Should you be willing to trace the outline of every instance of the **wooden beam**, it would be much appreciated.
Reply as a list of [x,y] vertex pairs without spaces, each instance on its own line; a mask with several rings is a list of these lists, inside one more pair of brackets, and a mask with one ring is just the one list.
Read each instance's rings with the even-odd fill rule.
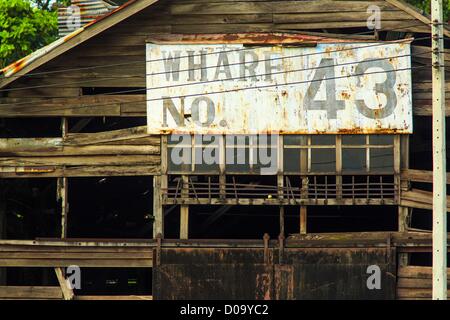
[[57,179],[57,198],[59,205],[60,203],[61,215],[61,238],[67,238],[67,228],[68,224],[67,222],[69,205],[68,207],[68,178],[66,177],[62,177]]
[[27,166],[5,167],[0,167],[0,178],[32,178],[55,177],[87,177],[110,176],[144,176],[160,174],[160,169],[159,165],[135,165],[131,166],[123,165],[98,165],[76,166],[69,166],[69,167],[62,165],[52,166]]
[[[284,197],[284,174],[283,170],[284,164],[284,135],[278,135],[277,140],[277,186],[278,200],[283,201]],[[280,236],[285,237],[285,209],[282,204],[279,208],[279,226]],[[270,142],[273,144],[273,141]]]
[[[409,191],[402,192],[400,204],[402,206],[421,209],[432,210],[433,196],[433,192],[421,190],[417,189],[413,189]],[[447,203],[447,212],[450,211],[450,203]],[[450,197],[450,196],[447,196],[447,202],[450,202]]]
[[[433,181],[433,175],[432,171],[425,170],[409,169],[403,169],[401,173],[401,178],[407,180],[414,181],[412,182],[417,182],[432,183]],[[450,173],[447,173],[447,179],[446,177],[447,184],[450,184]]]
[[42,300],[62,300],[63,296],[60,287],[32,286],[0,286],[0,299],[20,299],[29,300],[33,299]]
[[[69,133],[65,141],[65,145],[91,145],[100,143],[117,141],[133,139],[146,137],[150,137],[151,135],[147,133],[147,126],[139,126],[130,128],[115,130],[96,133]],[[155,138],[154,144],[160,145],[159,137],[154,136]]]
[[[180,207],[180,239],[188,239],[189,237],[189,205],[183,203]],[[182,183],[183,187],[182,188],[181,195],[183,200],[187,198],[188,198],[189,184],[189,176],[183,174],[182,179]]]
[[163,238],[164,232],[164,219],[163,208],[161,200],[162,200],[161,189],[161,176],[157,175],[153,177],[153,218],[154,216],[153,225],[153,239],[160,233]]
[[300,233],[302,234],[306,234],[307,232],[307,206],[300,206]]
[[131,267],[152,267],[152,249],[149,244],[129,242],[120,243],[118,242],[103,242],[95,241],[91,242],[81,241],[40,241],[36,240],[32,241],[22,240],[0,240],[0,267],[67,267],[71,265],[76,265],[80,267],[118,267],[122,268]]
[[63,294],[64,300],[72,300],[74,296],[74,294],[73,290],[68,283],[64,275],[64,270],[61,268],[54,268],[62,293]]

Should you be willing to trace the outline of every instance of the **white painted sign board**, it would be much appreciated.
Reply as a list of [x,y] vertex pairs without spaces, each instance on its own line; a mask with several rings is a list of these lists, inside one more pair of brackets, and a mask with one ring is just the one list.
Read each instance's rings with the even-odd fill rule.
[[147,104],[148,132],[153,134],[176,133],[242,134],[257,133],[304,134],[324,133],[329,134],[364,133],[412,133],[412,95],[410,51],[410,43],[353,43],[319,44],[314,47],[286,47],[282,46],[250,47],[233,44],[226,45],[196,44],[161,45],[148,43],[146,48],[147,70]]

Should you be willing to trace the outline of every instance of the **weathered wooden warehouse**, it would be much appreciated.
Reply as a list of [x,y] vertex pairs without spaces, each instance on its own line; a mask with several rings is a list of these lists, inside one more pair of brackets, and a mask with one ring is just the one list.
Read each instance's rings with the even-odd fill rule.
[[[0,268],[0,298],[27,299],[173,299],[239,298],[258,299],[431,299],[431,63],[430,18],[400,0],[304,0],[300,1],[230,0],[132,0],[76,30],[53,43],[3,69],[0,81]],[[223,85],[215,95],[226,94],[228,101],[239,95],[244,108],[240,104],[228,114],[218,107],[229,120],[199,132],[184,123],[209,122],[196,116],[194,107],[184,114],[168,99],[153,98],[153,93],[182,99],[197,95],[188,83],[173,84],[177,75],[192,77],[200,84],[229,80],[245,82],[245,89]],[[365,107],[366,120],[357,120],[342,105],[361,99],[360,83],[352,82],[371,68],[381,68],[389,87],[373,84],[385,97],[378,101],[381,110],[395,100],[392,122],[383,122],[376,108]],[[277,141],[264,141],[276,158],[276,171],[263,174],[264,165],[256,160],[239,164],[227,163],[227,132],[247,135],[238,147],[253,160],[256,138],[247,123],[257,115],[261,128],[257,133],[277,133]],[[191,160],[206,150],[204,142],[195,140],[195,133],[215,134],[214,147],[222,161],[216,165],[192,161],[190,165],[174,163],[171,123],[157,123],[157,117],[168,111],[191,139],[182,152]],[[321,116],[300,113],[284,114],[256,111],[273,104],[294,103],[307,98]],[[332,69],[311,56],[323,51],[339,54],[351,74],[312,72]],[[294,61],[287,71],[269,64],[274,59],[284,59],[290,54],[302,59],[302,68],[313,66],[304,79],[284,75],[296,71]],[[336,84],[340,97],[330,95],[335,104],[324,105],[314,99],[326,77],[343,80]],[[65,267],[78,266],[82,270],[81,288],[72,290],[64,280]],[[228,51],[250,51],[259,66],[247,67],[245,54],[225,61],[210,56]],[[276,100],[267,100],[263,89],[255,93],[249,87],[269,88],[280,73],[290,89],[271,91]],[[381,270],[381,289],[371,289],[366,285],[371,265]],[[355,68],[360,47],[378,64]],[[184,54],[188,68],[172,69]],[[311,121],[297,127],[291,120],[295,116]],[[307,94],[298,98],[292,90],[303,85]],[[277,57],[258,56],[261,50],[277,52]],[[373,17],[381,19],[375,30],[367,24]],[[174,48],[170,57],[156,56],[168,48]],[[151,66],[156,61],[166,72]],[[171,64],[172,81],[166,65]],[[446,41],[450,35],[450,29],[445,29]],[[228,69],[234,64],[245,68]],[[339,89],[348,84],[353,90]]]

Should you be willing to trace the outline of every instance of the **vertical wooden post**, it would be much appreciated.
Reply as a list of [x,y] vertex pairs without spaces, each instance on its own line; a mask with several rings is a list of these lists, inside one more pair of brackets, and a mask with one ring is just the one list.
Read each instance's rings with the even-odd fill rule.
[[219,189],[220,199],[225,199],[226,197],[226,146],[225,139],[224,135],[220,135],[219,140]]
[[67,238],[68,214],[68,181],[67,177],[60,177],[57,181],[57,199],[61,206],[61,238]]
[[[400,137],[400,171],[409,168],[409,136],[405,135]],[[410,218],[410,210],[408,207],[398,206],[398,231],[402,232],[406,232],[408,230]],[[398,262],[400,266],[407,266],[409,262],[409,253],[400,253],[399,256],[399,262]],[[408,181],[400,179],[400,184],[399,188],[396,188],[401,198],[401,193],[408,190],[409,186]],[[394,148],[394,149],[396,153],[396,148]]]
[[[400,178],[401,170],[401,136],[399,135],[394,135],[393,148],[393,157],[394,162],[393,166],[394,172],[394,184],[396,192],[395,193],[395,201],[400,204],[401,182],[401,176]],[[400,227],[400,210],[398,219],[399,223],[399,229]]]
[[[189,237],[189,206],[186,204],[182,204],[180,208],[180,239],[188,239]],[[182,179],[182,188],[181,195],[182,199],[186,199],[189,198],[189,176],[183,174]]]
[[168,169],[168,135],[162,135],[161,138],[161,176],[153,176],[153,214],[154,218],[153,225],[153,238],[156,238],[159,233],[163,239],[164,237],[164,218],[163,195],[163,190],[167,190],[168,182],[168,175],[167,177]]
[[[301,183],[301,199],[306,199],[308,191],[308,177],[306,174],[308,171],[308,149],[302,148],[300,151],[300,161]],[[307,234],[307,206],[301,204],[300,209],[300,234]],[[301,138],[301,145],[307,145],[307,138],[303,135]]]
[[445,126],[446,122],[445,105],[445,80],[443,30],[443,0],[432,0],[431,5],[432,25],[431,29],[432,39],[432,94],[433,100],[432,104],[433,130],[433,286],[432,295],[434,300],[447,300],[447,218],[446,183],[446,139]]
[[336,135],[335,143],[336,145],[336,174],[337,172],[336,179],[336,187],[337,199],[342,199],[342,181],[343,183],[342,174],[342,136],[340,135]]
[[54,268],[57,278],[58,282],[62,291],[64,300],[71,300],[74,298],[74,294],[73,290],[69,285],[65,277],[65,276],[63,268],[57,267]]
[[153,238],[155,239],[158,234],[162,234],[160,235],[163,236],[164,228],[164,221],[162,205],[161,200],[162,199],[161,194],[161,176],[154,176],[153,179],[153,214],[154,218],[153,223]]
[[[284,196],[284,169],[283,171],[284,163],[284,159],[283,155],[284,151],[284,139],[283,135],[278,135],[277,138],[277,181],[278,195],[278,199],[280,203],[279,211],[280,221],[280,236],[285,236],[285,209],[283,204]],[[271,141],[271,148],[274,143],[274,141]]]
[[[68,232],[67,228],[68,224],[68,212],[69,208],[68,201],[68,181],[67,177],[59,177],[57,180],[57,200],[61,206],[61,238],[67,238]],[[61,120],[61,127],[62,137],[64,141],[67,136],[69,130],[68,125],[68,120],[65,116]]]

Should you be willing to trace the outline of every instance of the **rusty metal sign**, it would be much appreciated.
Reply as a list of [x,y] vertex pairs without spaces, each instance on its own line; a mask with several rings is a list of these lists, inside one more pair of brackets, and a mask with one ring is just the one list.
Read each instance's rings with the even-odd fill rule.
[[313,47],[265,46],[246,47],[240,44],[149,44],[147,46],[147,100],[148,132],[154,134],[175,133],[230,134],[266,133],[294,134],[397,133],[412,133],[411,68],[409,43],[320,43]]

